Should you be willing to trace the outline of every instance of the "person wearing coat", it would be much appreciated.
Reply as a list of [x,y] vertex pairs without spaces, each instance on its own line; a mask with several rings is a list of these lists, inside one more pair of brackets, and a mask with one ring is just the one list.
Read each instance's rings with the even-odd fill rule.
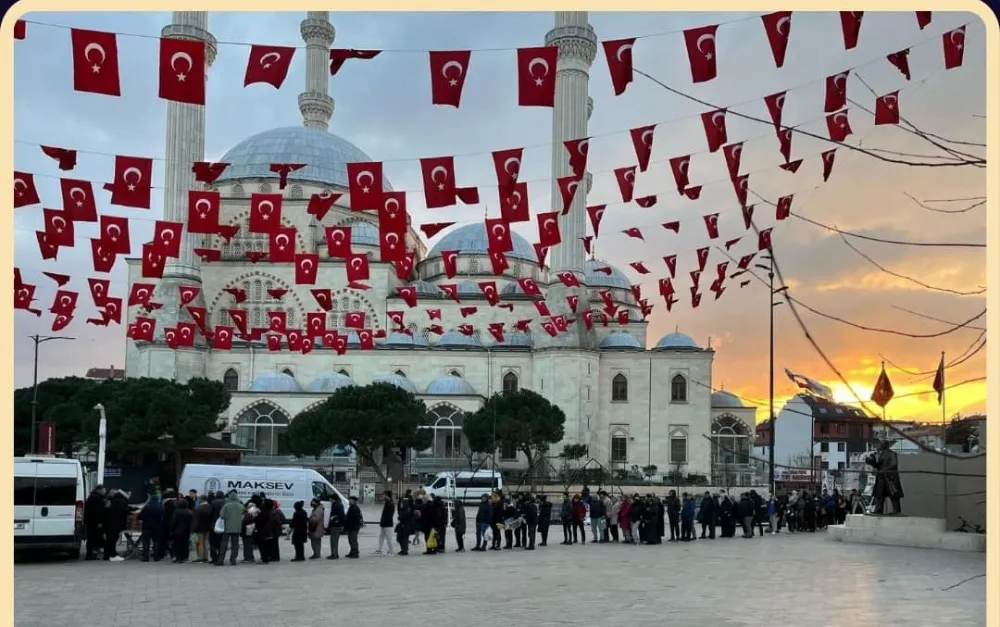
[[533,495],[529,495],[525,500],[522,509],[522,513],[524,520],[524,526],[526,530],[526,534],[525,541],[522,545],[525,550],[535,550],[535,539],[539,515],[537,504]]
[[137,516],[141,526],[140,542],[141,546],[141,561],[146,562],[150,561],[150,544],[153,544],[154,561],[159,561],[160,550],[158,546],[161,536],[161,528],[163,520],[163,507],[159,497],[155,495],[151,495],[146,503],[139,512]]
[[587,508],[582,498],[578,495],[574,495],[573,500],[573,543],[577,542],[578,537],[581,544],[586,544],[586,534],[584,526],[584,522],[587,516]]
[[621,500],[615,497],[612,497],[608,511],[608,520],[609,524],[608,531],[611,541],[616,543],[619,542],[619,532],[620,512],[622,504]]
[[630,515],[632,524],[632,539],[634,544],[642,544],[644,537],[644,531],[646,523],[646,503],[637,493],[633,495]]
[[193,528],[192,532],[195,536],[196,540],[196,554],[194,563],[205,563],[209,561],[209,540],[213,525],[212,518],[212,508],[209,495],[202,495],[199,500],[193,511]]
[[395,529],[397,542],[400,548],[397,555],[402,556],[408,555],[408,551],[410,544],[410,538],[414,532],[414,513],[413,502],[409,496],[405,496],[398,502],[397,509],[398,521]]
[[542,547],[547,546],[548,533],[551,522],[553,505],[544,494],[539,497],[538,509],[539,513],[538,530],[542,540],[538,545]]
[[693,498],[686,492],[682,494],[681,517],[681,541],[692,541],[698,539],[694,533],[695,509],[695,503]]
[[171,542],[170,535],[173,514],[176,508],[176,493],[173,489],[168,489],[163,492],[163,521],[159,546],[160,558],[168,555],[173,558],[172,551],[173,547]]
[[626,543],[633,543],[632,532],[632,521],[631,517],[632,503],[631,499],[625,494],[622,499],[618,513],[618,520],[622,533],[622,540]]
[[304,549],[308,534],[309,517],[304,508],[304,501],[295,501],[293,508],[293,513],[290,525],[291,529],[291,539],[295,552],[295,557],[290,561],[297,562],[305,561]]
[[561,545],[568,545],[572,544],[573,516],[573,504],[568,493],[564,493],[563,500],[560,510],[560,518],[562,523],[564,539]]
[[116,553],[116,548],[121,532],[127,528],[127,521],[129,512],[128,499],[121,491],[115,491],[108,500],[105,510],[104,533],[105,545],[103,557],[105,561],[120,561],[124,558],[119,558]]
[[261,561],[264,565],[281,559],[278,551],[278,541],[281,531],[281,523],[274,513],[274,502],[266,499],[262,501],[260,510],[254,521],[254,541],[261,554]]
[[[378,547],[374,554],[392,556],[392,531],[394,527],[395,507],[391,490],[385,490],[383,497],[383,507],[380,519],[379,530]],[[383,544],[385,548],[383,553]]]
[[437,553],[445,553],[446,537],[446,533],[448,525],[449,517],[447,505],[440,496],[435,496],[433,499],[435,518],[435,529],[438,539],[438,544]]
[[451,526],[454,530],[456,542],[456,552],[464,552],[464,535],[466,532],[466,513],[464,504],[459,499],[453,500]]
[[187,498],[177,499],[176,506],[172,519],[170,533],[173,544],[174,563],[185,563],[188,559],[190,551],[190,540],[193,527],[193,514],[189,508]]
[[716,501],[709,491],[706,491],[701,502],[698,514],[698,521],[701,526],[701,533],[700,538],[703,539],[707,538],[711,539],[715,539]]
[[346,557],[350,559],[359,559],[358,535],[364,523],[362,513],[357,503],[358,497],[353,495],[349,497],[349,506],[346,512],[344,525],[344,529],[348,537],[350,550]]
[[214,563],[218,566],[222,566],[226,558],[227,544],[230,551],[230,564],[235,566],[239,552],[239,543],[243,530],[243,520],[245,512],[245,507],[240,501],[236,492],[231,491],[220,511],[218,520],[222,521],[222,534],[217,534],[220,538],[217,558]]
[[473,551],[487,551],[486,532],[491,526],[492,518],[492,506],[488,494],[483,494],[478,505],[475,521],[476,525],[476,545]]
[[330,513],[327,525],[327,530],[330,535],[330,543],[331,553],[326,559],[333,560],[339,559],[339,544],[340,538],[344,531],[344,527],[346,515],[345,509],[343,503],[339,497],[333,496],[330,500]]
[[312,552],[310,559],[320,559],[322,550],[322,541],[324,534],[324,522],[325,510],[320,500],[314,498],[311,502],[311,511],[308,520],[308,534],[311,546]]

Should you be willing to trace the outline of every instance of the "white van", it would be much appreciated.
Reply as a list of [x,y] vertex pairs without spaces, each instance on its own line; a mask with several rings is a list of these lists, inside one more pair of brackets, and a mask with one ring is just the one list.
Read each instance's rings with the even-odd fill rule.
[[[315,497],[327,503],[333,495],[338,497],[346,510],[349,505],[347,498],[342,494],[321,474],[312,469],[289,467],[266,467],[198,464],[187,464],[182,472],[179,484],[179,494],[186,494],[193,489],[200,495],[210,492],[220,491],[227,494],[234,489],[243,503],[254,494],[263,492],[267,498],[277,501],[286,517],[291,519],[294,502],[304,500],[308,513],[309,503]],[[325,506],[324,526],[329,518],[329,508]]]
[[15,457],[14,480],[14,546],[16,551],[35,551],[64,552],[79,559],[83,537],[83,510],[88,491],[82,466],[78,460],[41,456]]
[[453,473],[447,472],[438,473],[428,487],[424,485],[423,489],[429,496],[439,496],[444,499],[455,499],[465,502],[478,502],[483,494],[488,494],[495,490],[502,490],[503,486],[502,474],[496,471],[486,470]]

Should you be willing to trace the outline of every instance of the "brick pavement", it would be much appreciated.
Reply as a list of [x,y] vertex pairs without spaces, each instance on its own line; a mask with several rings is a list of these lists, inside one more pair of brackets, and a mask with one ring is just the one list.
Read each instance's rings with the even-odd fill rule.
[[[985,625],[985,578],[979,577],[947,591],[943,589],[985,572],[985,555],[845,544],[828,541],[823,533],[787,535],[754,539],[720,539],[647,547],[612,545],[550,546],[532,552],[514,551],[377,558],[369,555],[376,543],[377,528],[369,527],[361,534],[362,559],[228,567],[163,563],[56,562],[20,563],[15,567],[15,624],[19,627],[49,627],[81,621],[103,627],[239,627],[286,624],[296,627],[333,626],[349,615],[352,626],[471,624],[476,617],[495,612],[501,624],[540,627],[551,625],[695,625],[699,627],[855,625]],[[291,544],[282,542],[283,560],[292,556]]]

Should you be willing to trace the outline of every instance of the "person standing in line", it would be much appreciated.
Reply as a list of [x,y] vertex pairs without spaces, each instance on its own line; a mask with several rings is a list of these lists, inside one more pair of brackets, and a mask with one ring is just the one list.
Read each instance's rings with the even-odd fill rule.
[[193,525],[193,515],[188,506],[188,502],[186,498],[177,499],[177,503],[172,520],[171,537],[173,544],[174,563],[185,563],[189,558],[191,533]]
[[[385,555],[389,556],[393,556],[392,545],[392,531],[394,527],[395,507],[391,490],[386,490],[383,495],[383,508],[380,516],[378,546],[373,554],[377,556]],[[384,543],[385,549],[383,554],[383,545]]]
[[[86,499],[84,509],[84,525],[86,536],[85,560],[90,561],[98,559],[95,553],[96,548],[104,546],[103,531],[106,507],[105,502],[106,488],[102,485],[97,485]],[[158,536],[156,540],[158,545],[160,539]]]
[[682,494],[681,517],[681,540],[685,542],[697,539],[694,532],[695,510],[695,504],[694,499],[686,492]]
[[299,500],[293,504],[293,515],[290,523],[291,531],[291,541],[294,547],[295,555],[291,561],[296,562],[301,562],[305,561],[305,545],[308,535],[309,517],[304,508],[304,501]]
[[322,550],[322,541],[324,533],[323,523],[324,523],[325,510],[320,500],[315,498],[311,502],[311,510],[308,520],[308,535],[310,542],[312,553],[309,559],[320,559]]
[[479,552],[487,550],[486,532],[490,528],[492,519],[492,505],[490,502],[488,494],[482,494],[476,515],[476,547],[471,550]]
[[767,503],[767,512],[770,528],[769,534],[774,535],[778,533],[778,503],[774,495],[771,495]]
[[618,515],[619,524],[622,535],[622,541],[627,544],[632,544],[632,523],[631,519],[632,513],[632,501],[627,494],[622,494],[621,501],[621,506]]
[[525,550],[535,550],[536,533],[538,522],[539,512],[534,495],[528,495],[525,501],[522,510],[524,519],[523,524],[526,536],[522,545]]
[[243,556],[242,563],[255,563],[254,552],[254,538],[255,520],[260,511],[257,501],[251,498],[244,505],[245,511],[242,522],[241,535],[241,540],[243,544]]
[[176,493],[172,488],[164,490],[162,499],[164,511],[163,521],[159,546],[161,553],[160,558],[168,556],[172,558],[173,547],[170,535],[172,524],[172,520],[173,514],[176,508]]
[[214,529],[216,521],[220,518],[222,508],[225,506],[227,501],[224,494],[219,490],[213,493],[209,493],[211,496],[212,518],[211,517],[212,530],[210,534],[210,558],[213,562],[217,562],[221,543],[223,538],[222,534],[215,533]]
[[584,524],[587,516],[587,507],[582,498],[578,495],[574,495],[573,500],[573,541],[575,544],[578,540],[582,544],[586,544],[586,532]]
[[103,556],[104,561],[125,561],[117,555],[116,548],[121,534],[127,527],[127,522],[129,513],[128,498],[121,490],[115,490],[107,501],[105,510],[104,533],[105,544]]
[[739,517],[742,522],[743,534],[744,538],[753,538],[753,530],[754,506],[749,494],[745,492],[741,494],[738,506]]
[[610,500],[608,526],[608,531],[610,536],[610,540],[615,543],[619,542],[619,534],[620,512],[622,504],[620,499],[616,497],[611,497]]
[[715,533],[716,503],[709,490],[704,492],[698,514],[698,519],[701,526],[701,530],[700,539],[715,539]]
[[407,495],[401,498],[397,506],[398,523],[395,528],[397,541],[400,547],[399,551],[396,555],[403,556],[407,556],[410,543],[410,538],[413,534],[413,530],[414,510],[412,500],[408,495],[410,491],[407,491]]
[[669,490],[666,502],[666,508],[670,534],[669,542],[677,542],[681,540],[680,519],[681,507],[681,503],[675,490]]
[[456,552],[464,552],[464,536],[466,532],[466,513],[464,503],[458,499],[452,500],[452,515],[451,526],[454,531],[456,542]]
[[[275,546],[278,542],[277,538],[280,533],[280,523],[274,515],[274,506],[272,500],[262,499],[260,510],[254,521],[254,541],[260,552],[262,564],[268,564],[275,560]],[[220,551],[220,557],[224,559],[224,553]],[[221,559],[215,565],[222,566]]]
[[592,543],[600,543],[604,541],[603,534],[604,524],[606,523],[604,503],[601,493],[599,491],[596,496],[591,498],[589,512]]
[[141,526],[140,542],[141,546],[141,562],[148,562],[150,558],[150,544],[153,544],[154,561],[159,561],[159,549],[157,545],[160,540],[163,515],[163,509],[158,495],[151,495],[146,503],[139,512],[137,516]]
[[543,547],[547,546],[548,531],[551,523],[552,509],[552,503],[548,501],[547,496],[541,495],[539,499],[538,529],[541,539],[539,546]]
[[209,560],[209,539],[212,528],[212,508],[210,500],[207,495],[202,495],[194,511],[193,530],[196,537],[196,558],[193,563],[207,563]]
[[493,540],[490,550],[501,550],[501,539],[504,529],[504,509],[505,511],[504,501],[501,493],[498,489],[491,498],[492,515],[491,524],[492,526]]
[[330,499],[330,513],[327,527],[330,537],[330,543],[331,553],[326,559],[333,560],[339,559],[339,540],[344,531],[346,517],[346,513],[342,502],[340,498],[335,495]]
[[349,559],[359,559],[358,535],[363,524],[363,516],[357,502],[358,500],[357,496],[353,495],[349,497],[349,506],[345,516],[344,529],[348,537],[349,547],[349,552],[346,557]]
[[632,496],[630,512],[631,522],[631,532],[633,544],[637,545],[642,543],[643,539],[642,535],[644,520],[646,516],[646,505],[637,492]]
[[569,492],[563,494],[563,501],[561,504],[560,515],[563,531],[564,539],[561,545],[570,545],[574,542],[572,537],[575,532],[573,520],[574,508],[573,502],[571,502]]
[[222,522],[223,532],[220,536],[217,558],[214,563],[218,566],[222,566],[225,561],[227,546],[230,552],[230,564],[235,566],[238,558],[240,537],[243,531],[243,523],[245,508],[239,499],[237,492],[233,490],[229,494],[219,513],[219,518]]

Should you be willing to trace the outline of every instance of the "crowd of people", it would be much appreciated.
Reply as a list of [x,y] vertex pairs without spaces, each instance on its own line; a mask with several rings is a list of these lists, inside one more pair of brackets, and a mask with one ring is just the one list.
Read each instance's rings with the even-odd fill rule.
[[[766,498],[753,490],[732,496],[724,490],[697,495],[670,490],[667,496],[612,494],[602,489],[592,493],[586,485],[579,494],[564,493],[558,505],[544,495],[494,492],[482,495],[474,514],[475,545],[470,551],[530,550],[548,545],[551,525],[562,526],[562,545],[593,543],[654,544],[734,537],[752,538],[780,532],[812,532],[843,521],[861,504],[858,493],[794,491]],[[236,492],[198,494],[193,490],[182,496],[169,489],[160,494],[154,492],[134,515],[140,530],[137,549],[141,560],[224,564],[280,562],[280,540],[287,537],[294,549],[293,561],[321,559],[324,536],[329,538],[329,560],[340,559],[341,537],[347,537],[347,560],[360,558],[358,535],[365,523],[356,495],[349,497],[347,508],[338,497],[325,503],[318,500],[294,502],[291,517],[283,512],[278,502],[261,493],[242,502]],[[468,530],[466,506],[458,500],[449,502],[420,490],[406,492],[396,499],[390,490],[383,493],[376,555],[408,555],[413,547],[422,547],[425,555],[445,553],[450,527],[457,552],[465,552],[465,537]],[[117,550],[121,533],[128,528],[128,493],[96,487],[85,503],[86,560],[99,559],[120,561]]]

